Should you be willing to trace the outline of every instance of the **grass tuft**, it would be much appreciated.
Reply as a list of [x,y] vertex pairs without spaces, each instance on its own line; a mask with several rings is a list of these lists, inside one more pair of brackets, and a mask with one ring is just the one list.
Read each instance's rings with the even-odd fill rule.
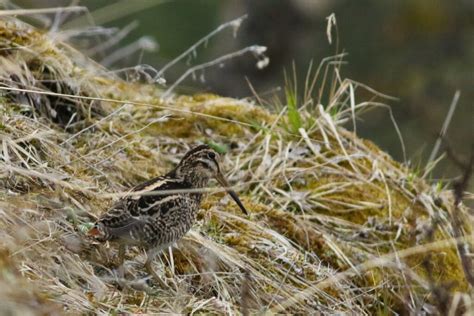
[[[298,131],[302,126],[302,120],[300,116],[298,108],[297,86],[296,77],[296,73],[291,81],[288,77],[285,71],[285,93],[286,101],[288,112],[288,118],[289,124],[291,128],[289,129],[294,133],[298,133]],[[293,63],[293,71],[295,69]]]

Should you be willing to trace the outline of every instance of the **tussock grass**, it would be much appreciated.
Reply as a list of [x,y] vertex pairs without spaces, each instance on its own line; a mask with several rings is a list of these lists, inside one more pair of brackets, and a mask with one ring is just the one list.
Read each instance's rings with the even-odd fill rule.
[[[217,314],[262,313],[320,313],[386,314],[434,310],[437,303],[434,291],[445,290],[446,302],[453,311],[472,313],[473,290],[466,280],[456,246],[457,242],[462,244],[472,260],[472,217],[462,205],[456,209],[463,236],[454,235],[452,216],[455,200],[450,190],[430,185],[406,167],[396,162],[370,142],[341,127],[346,121],[355,125],[357,113],[383,105],[384,96],[359,83],[340,77],[338,70],[344,56],[338,55],[324,60],[314,72],[309,71],[302,98],[297,98],[296,87],[289,87],[288,104],[275,102],[272,112],[250,100],[238,100],[207,94],[180,96],[152,85],[126,82],[64,43],[15,19],[4,17],[0,22],[0,291],[1,311],[21,314],[68,313],[213,313]],[[154,268],[166,276],[167,288],[157,287],[141,268],[144,257],[142,249],[130,248],[127,255],[125,280],[117,280],[113,263],[117,250],[86,239],[84,233],[99,214],[104,211],[133,184],[163,173],[172,168],[190,147],[206,141],[226,152],[223,168],[252,215],[245,219],[221,189],[211,187],[199,215],[198,224],[175,246],[156,260]],[[367,89],[374,94],[374,100],[357,102],[357,89]],[[429,253],[429,269],[423,262]]]

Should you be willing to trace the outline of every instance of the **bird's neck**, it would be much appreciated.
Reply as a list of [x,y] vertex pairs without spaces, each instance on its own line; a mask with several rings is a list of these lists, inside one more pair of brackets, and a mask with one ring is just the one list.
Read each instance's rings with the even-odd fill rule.
[[206,187],[209,181],[209,177],[199,175],[192,172],[191,173],[185,174],[183,178],[186,182],[190,183],[193,188],[202,188]]
[[207,175],[202,175],[192,171],[184,171],[179,169],[175,169],[173,173],[176,178],[180,178],[183,182],[187,183],[190,187],[195,188],[203,188],[207,186],[210,179]]

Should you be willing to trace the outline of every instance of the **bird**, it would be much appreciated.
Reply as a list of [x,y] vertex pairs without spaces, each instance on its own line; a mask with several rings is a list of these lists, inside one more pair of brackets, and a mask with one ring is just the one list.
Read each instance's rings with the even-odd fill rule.
[[220,155],[208,145],[199,145],[186,153],[176,167],[166,174],[141,183],[131,188],[126,195],[118,200],[104,213],[100,216],[94,225],[87,234],[99,242],[110,241],[119,245],[118,254],[119,267],[122,269],[127,246],[137,246],[145,248],[147,257],[144,266],[149,275],[155,278],[163,285],[165,284],[152,268],[152,263],[155,255],[172,245],[183,237],[191,228],[196,220],[196,215],[200,207],[204,193],[202,189],[206,187],[211,179],[215,178],[219,184],[223,186],[245,215],[249,213],[235,192],[230,187],[220,168]]

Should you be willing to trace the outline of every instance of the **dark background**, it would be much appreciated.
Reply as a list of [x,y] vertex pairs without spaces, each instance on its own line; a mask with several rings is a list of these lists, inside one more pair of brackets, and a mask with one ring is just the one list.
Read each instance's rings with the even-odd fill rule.
[[[207,48],[199,49],[195,58],[190,61],[193,65],[210,60],[224,53],[254,44],[267,46],[271,64],[263,70],[256,69],[254,58],[247,56],[225,63],[224,67],[214,67],[205,71],[205,81],[188,79],[181,87],[183,92],[211,91],[227,96],[243,97],[252,95],[246,80],[250,80],[258,93],[266,97],[276,88],[284,85],[283,70],[290,68],[293,61],[296,65],[299,83],[303,83],[311,58],[317,65],[322,58],[334,54],[336,45],[329,45],[326,36],[326,17],[334,12],[337,19],[339,50],[347,52],[347,64],[342,67],[342,78],[348,77],[389,95],[397,97],[400,101],[389,101],[404,137],[408,159],[415,168],[425,164],[443,123],[456,90],[461,90],[461,96],[447,135],[457,153],[466,158],[473,142],[474,96],[474,1],[466,0],[441,1],[427,0],[380,1],[376,0],[297,0],[221,1],[217,0],[135,1],[114,1],[86,0],[74,4],[86,6],[98,25],[122,28],[136,22],[135,28],[113,49],[128,46],[137,48],[136,41],[145,36],[159,44],[156,51],[125,52],[114,62],[112,50],[91,54],[96,60],[110,62],[108,66],[117,69],[146,62],[158,69],[205,35],[223,23],[245,14],[249,15],[235,39],[228,29],[208,43]],[[401,147],[387,111],[378,109],[363,115],[358,125],[358,134],[375,142],[399,161],[403,160]],[[90,51],[108,38],[102,35],[90,37],[79,35],[70,39],[77,46]],[[60,29],[83,29],[92,24],[80,14],[72,14],[60,24]],[[13,2],[24,8],[62,6],[68,6],[71,1],[23,0]],[[450,161],[443,161],[435,170],[435,178],[453,177],[459,173]],[[169,84],[178,77],[190,66],[183,61],[165,74]]]

